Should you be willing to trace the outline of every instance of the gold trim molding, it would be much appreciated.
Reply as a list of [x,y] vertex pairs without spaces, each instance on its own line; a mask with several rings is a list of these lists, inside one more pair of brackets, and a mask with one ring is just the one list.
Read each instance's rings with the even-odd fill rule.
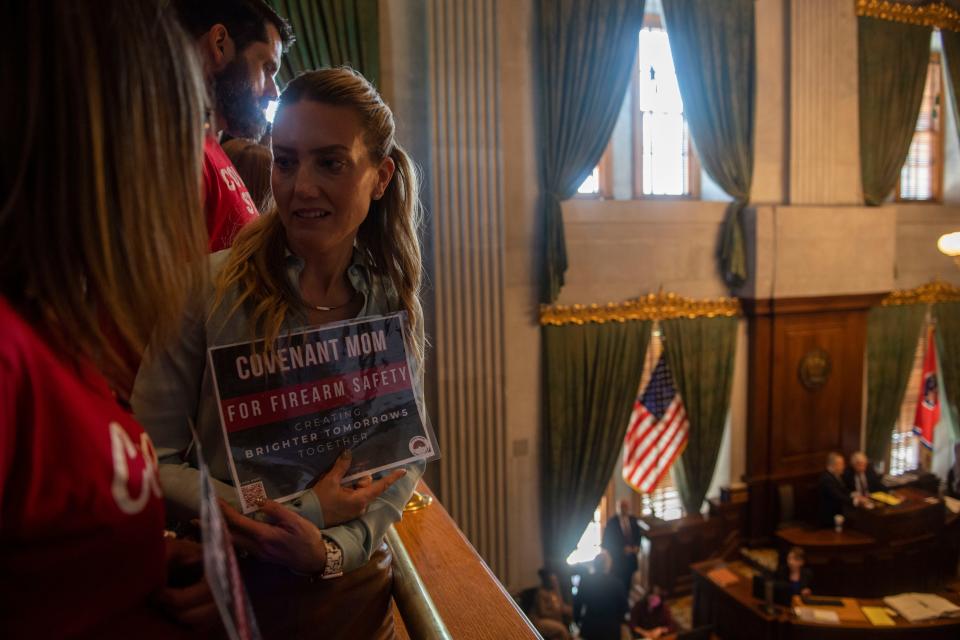
[[960,287],[955,286],[941,281],[936,280],[912,289],[893,291],[881,302],[881,306],[896,306],[916,304],[932,304],[944,302],[960,302]]
[[928,26],[956,31],[960,31],[960,13],[943,2],[936,2],[923,5],[911,5],[889,0],[856,0],[856,15],[922,26]]
[[675,293],[658,292],[621,303],[616,303],[581,305],[542,305],[540,311],[540,326],[575,324],[618,322],[688,318],[736,317],[741,315],[741,307],[737,298],[700,299],[686,298]]

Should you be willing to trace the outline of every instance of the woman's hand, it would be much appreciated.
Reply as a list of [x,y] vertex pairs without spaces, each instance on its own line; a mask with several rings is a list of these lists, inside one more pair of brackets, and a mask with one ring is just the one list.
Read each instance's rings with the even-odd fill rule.
[[165,613],[182,624],[197,629],[211,629],[220,625],[220,618],[208,584],[203,575],[203,554],[201,545],[191,541],[166,538],[166,555],[168,574],[168,585],[157,594],[156,602]]
[[225,502],[220,501],[221,509],[230,528],[233,540],[236,546],[261,560],[284,566],[298,573],[313,574],[321,572],[326,564],[326,548],[319,530],[313,523],[273,501],[263,503],[262,510],[272,522],[268,523],[260,522],[244,516]]
[[348,449],[336,459],[334,466],[313,486],[312,490],[320,502],[325,526],[334,526],[360,517],[371,503],[397,481],[406,474],[406,469],[399,469],[375,482],[368,476],[361,479],[353,487],[341,485],[342,480],[351,465],[352,455]]

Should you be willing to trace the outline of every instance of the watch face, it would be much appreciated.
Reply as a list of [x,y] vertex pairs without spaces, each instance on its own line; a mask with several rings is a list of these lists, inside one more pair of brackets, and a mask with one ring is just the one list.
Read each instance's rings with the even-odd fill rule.
[[326,565],[322,573],[321,577],[325,579],[337,577],[342,575],[342,549],[334,542],[324,537],[323,539],[326,549]]

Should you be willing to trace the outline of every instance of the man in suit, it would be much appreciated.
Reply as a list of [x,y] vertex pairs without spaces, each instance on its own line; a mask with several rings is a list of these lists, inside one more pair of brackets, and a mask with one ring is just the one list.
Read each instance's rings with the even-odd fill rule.
[[629,588],[632,576],[638,567],[637,555],[639,548],[641,535],[639,525],[636,518],[630,514],[630,500],[623,499],[618,504],[617,514],[609,519],[604,530],[601,547],[609,553],[612,561],[612,572],[623,584],[625,593]]
[[818,482],[819,505],[818,514],[818,525],[825,527],[834,527],[834,515],[843,514],[844,510],[852,508],[865,499],[854,495],[847,488],[843,480],[843,476],[845,464],[843,456],[835,452],[830,452],[827,457],[826,469],[821,475]]
[[594,561],[594,573],[584,576],[574,600],[573,614],[575,622],[580,626],[580,637],[586,640],[621,640],[625,617],[628,610],[626,596],[618,579],[611,575],[611,556],[605,551],[601,551]]
[[876,491],[884,491],[884,487],[879,476],[875,471],[864,453],[858,450],[850,456],[850,467],[846,469],[843,474],[844,483],[850,493],[865,499],[872,493]]

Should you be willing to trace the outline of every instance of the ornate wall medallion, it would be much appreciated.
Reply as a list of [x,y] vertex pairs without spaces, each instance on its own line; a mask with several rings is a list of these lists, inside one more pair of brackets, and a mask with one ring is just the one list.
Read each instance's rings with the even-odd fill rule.
[[832,366],[830,355],[824,350],[820,348],[815,348],[806,353],[801,359],[798,369],[798,376],[803,386],[810,391],[814,391],[818,390],[824,386],[829,378],[831,372]]

